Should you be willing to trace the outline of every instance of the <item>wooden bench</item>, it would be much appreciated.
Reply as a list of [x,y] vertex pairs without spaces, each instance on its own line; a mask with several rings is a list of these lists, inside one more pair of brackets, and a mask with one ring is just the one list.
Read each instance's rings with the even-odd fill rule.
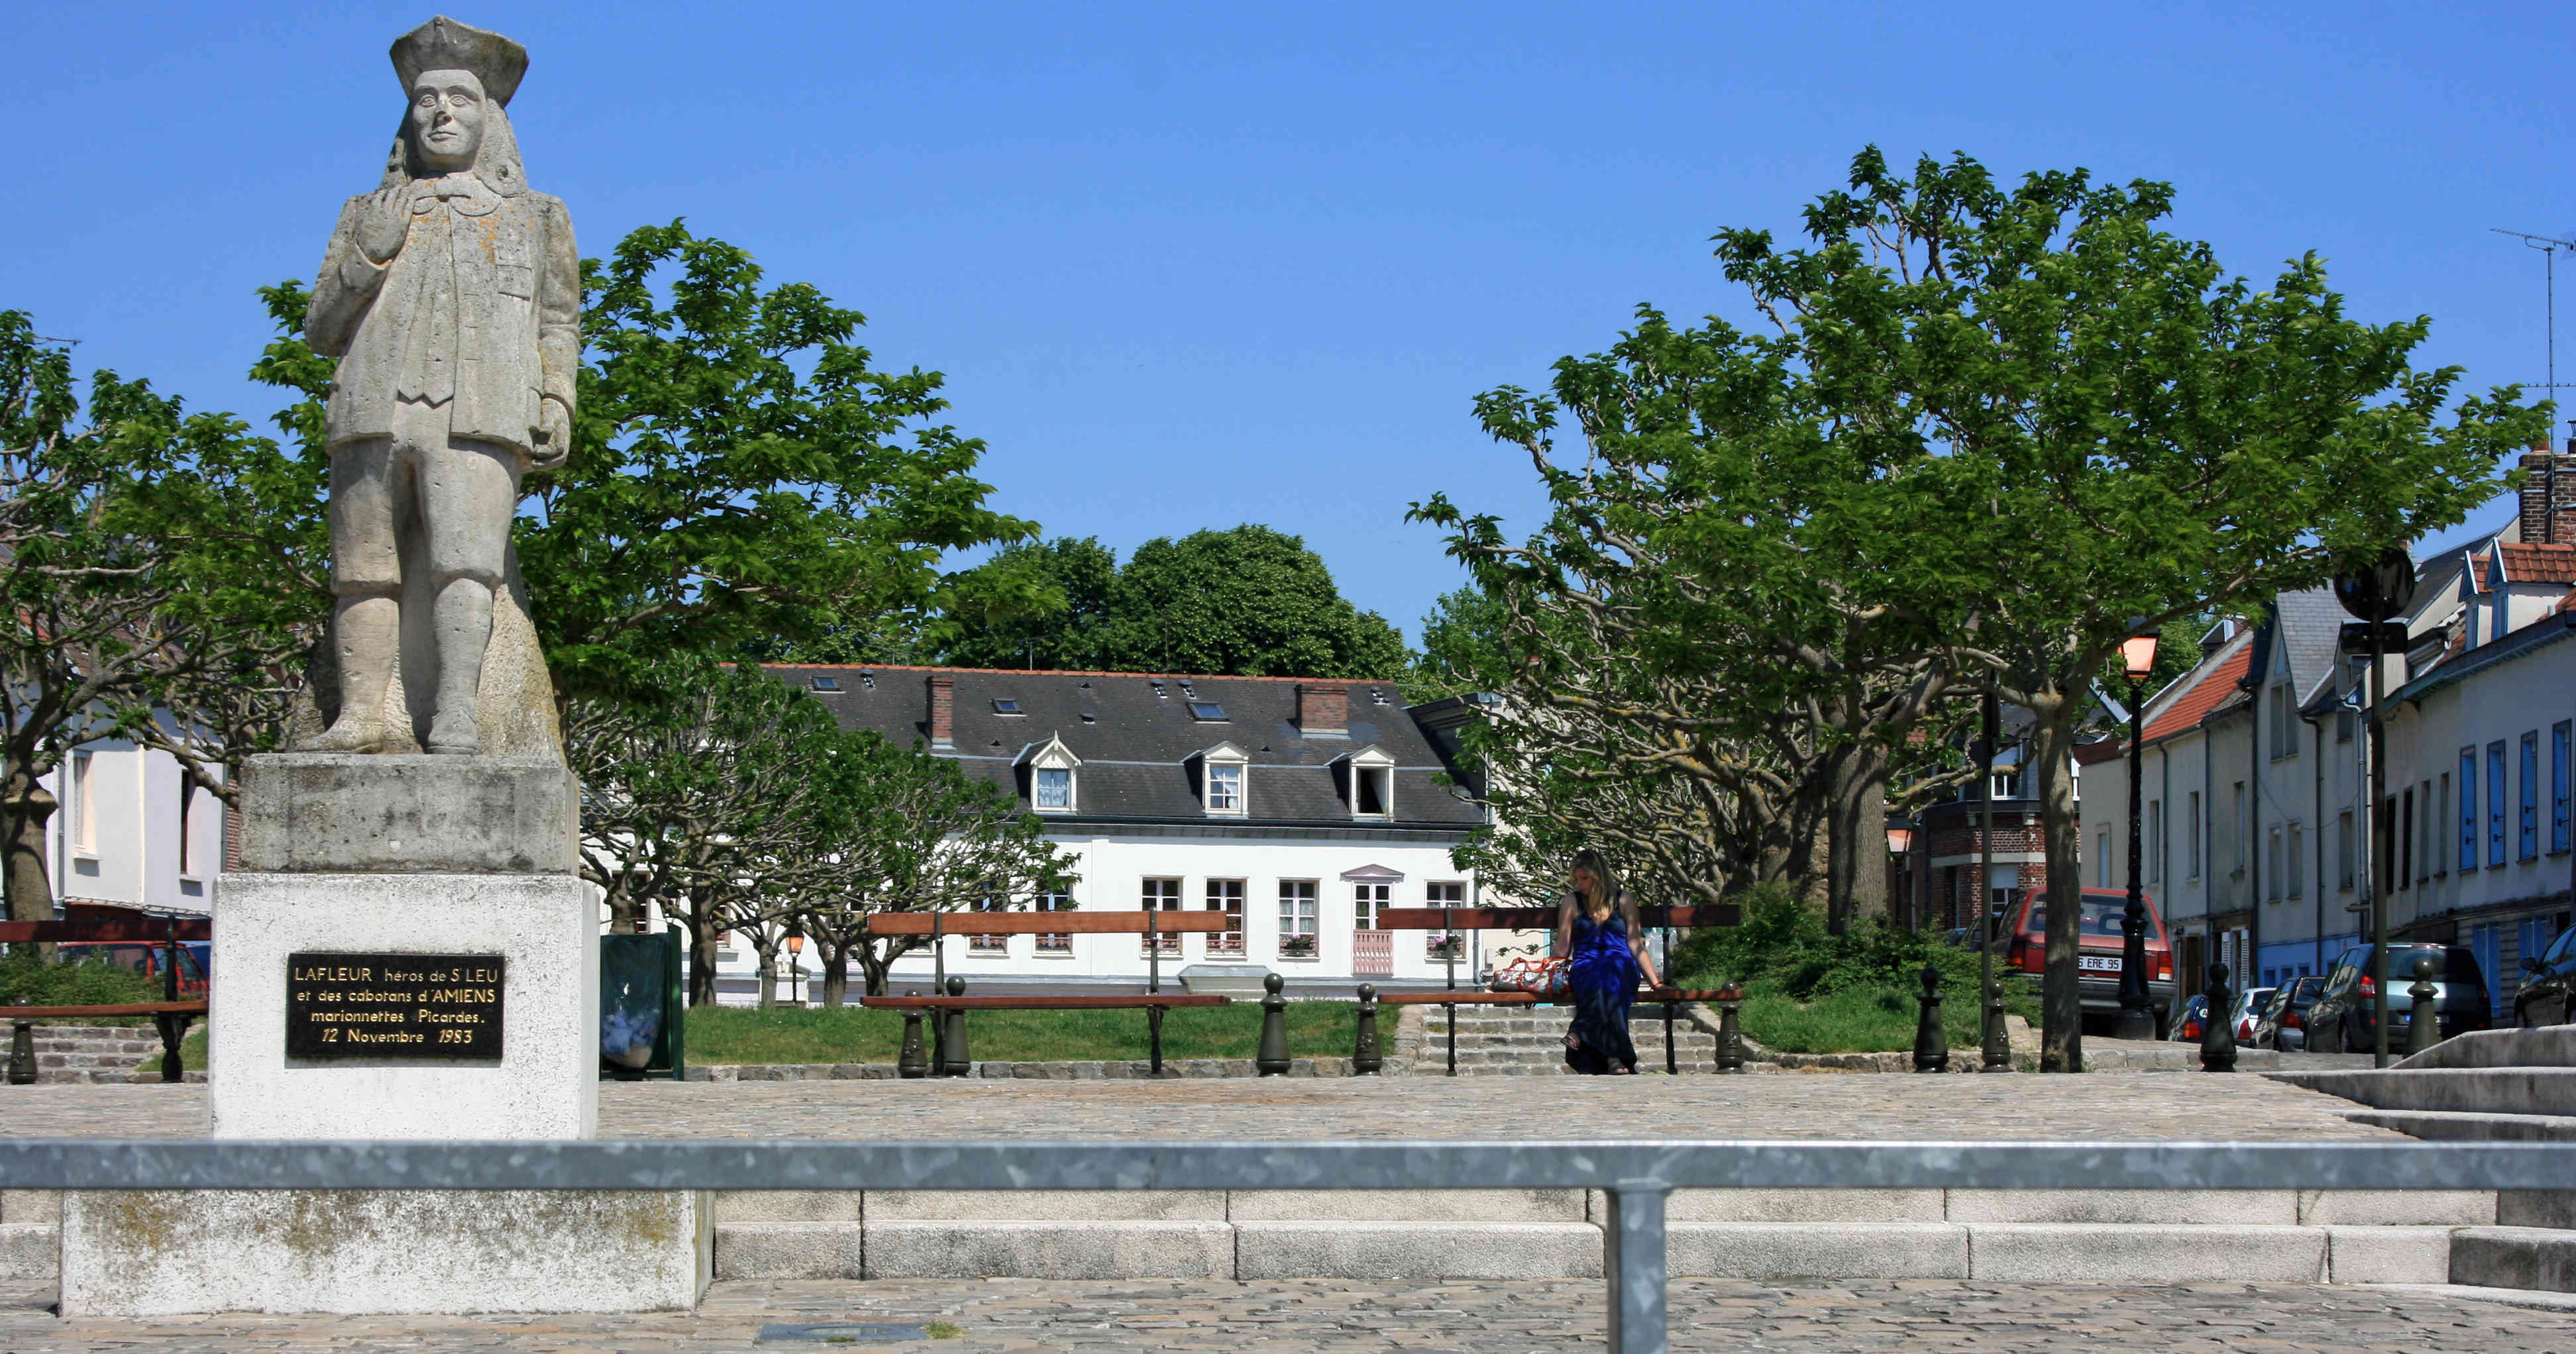
[[138,943],[165,947],[163,1002],[44,1006],[18,1005],[6,1009],[13,1026],[9,1080],[20,1085],[36,1079],[31,1036],[33,1020],[93,1017],[151,1016],[163,1045],[162,1082],[175,1084],[184,1080],[180,1047],[192,1022],[208,1014],[207,1000],[178,1001],[178,971],[183,942],[212,940],[210,919],[169,917],[150,921],[66,921],[0,922],[0,942],[13,945],[51,943]]
[[[969,1074],[962,1013],[972,1010],[1144,1009],[1147,1013],[1151,1072],[1159,1077],[1163,1070],[1162,1031],[1165,1012],[1172,1008],[1228,1005],[1229,997],[1160,993],[1161,938],[1190,932],[1223,933],[1239,924],[1225,911],[1148,910],[1132,912],[1066,911],[1042,912],[893,912],[873,914],[865,922],[871,935],[931,936],[934,961],[934,996],[863,996],[859,1003],[865,1008],[947,1013],[933,1025],[939,1053],[928,1061],[931,1072],[949,1077]],[[964,997],[963,980],[945,974],[943,939],[950,935],[987,936],[1014,934],[1132,934],[1144,937],[1149,963],[1148,992],[1144,995],[1085,994]],[[920,1075],[919,1039],[909,1020],[901,1065],[906,1076]]]
[[[1381,930],[1438,930],[1454,935],[1460,930],[1554,930],[1560,913],[1556,907],[1441,907],[1437,908],[1387,908],[1378,915]],[[1443,993],[1384,996],[1379,1000],[1390,1005],[1441,1005],[1449,1008],[1448,1072],[1456,1076],[1456,1005],[1537,1005],[1543,1000],[1530,993],[1458,993],[1456,977],[1457,946],[1450,946],[1447,955],[1447,988]],[[1741,922],[1741,909],[1733,904],[1640,907],[1640,927],[1683,927],[1734,926]],[[1667,1072],[1678,1072],[1673,1036],[1678,1004],[1688,1001],[1713,999],[1714,993],[1688,992],[1653,998],[1664,1005]],[[1651,989],[1655,994],[1673,989]]]

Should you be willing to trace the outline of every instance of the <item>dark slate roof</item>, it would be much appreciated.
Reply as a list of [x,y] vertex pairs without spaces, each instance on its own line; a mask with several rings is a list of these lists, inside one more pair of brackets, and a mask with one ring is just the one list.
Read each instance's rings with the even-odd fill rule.
[[2274,600],[2274,619],[2280,643],[2285,645],[2292,686],[2303,706],[2334,675],[2341,624],[2347,617],[2330,586],[2279,594]]
[[[1046,817],[1076,823],[1244,823],[1248,825],[1425,828],[1462,832],[1483,823],[1483,811],[1442,780],[1451,769],[1415,714],[1402,705],[1394,683],[1371,681],[859,665],[768,665],[767,672],[812,691],[816,677],[830,678],[840,690],[816,693],[846,729],[872,729],[897,742],[957,758],[969,772],[1005,787],[1026,805],[1029,789],[1015,763],[1056,736],[1080,761],[1075,812]],[[1393,819],[1355,819],[1330,763],[1374,745],[1395,761]],[[1248,757],[1249,813],[1242,818],[1204,813],[1190,759],[1222,743],[1231,743]],[[1347,688],[1347,732],[1306,734],[1296,723],[1299,684]],[[953,749],[931,748],[928,678],[953,679]],[[1200,721],[1190,711],[1193,701],[1219,705],[1223,721]],[[1019,714],[998,713],[996,700],[1016,701]]]

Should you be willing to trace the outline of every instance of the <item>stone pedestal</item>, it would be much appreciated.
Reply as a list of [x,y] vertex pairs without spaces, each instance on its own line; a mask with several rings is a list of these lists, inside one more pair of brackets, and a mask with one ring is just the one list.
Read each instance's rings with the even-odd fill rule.
[[[223,875],[216,894],[209,1057],[210,1135],[217,1138],[584,1139],[595,1135],[600,1035],[598,905],[576,875],[578,785],[559,762],[414,756],[287,755],[252,759],[243,794],[245,871]],[[692,1307],[712,1271],[712,1221],[706,1198],[693,1193],[107,1192],[71,1198],[62,1225],[62,1311],[68,1315],[136,1315],[239,1310],[279,1312],[638,1311]],[[407,955],[465,958],[499,972],[497,1008],[486,994],[477,1016],[499,1026],[497,1049],[478,1042],[474,1057],[426,1057],[461,1010],[377,999]],[[290,1053],[290,1015],[315,1020],[312,982],[290,979],[290,955],[329,965],[348,955],[349,997],[368,1002],[369,1020],[344,1032],[391,1047],[353,1057]]]

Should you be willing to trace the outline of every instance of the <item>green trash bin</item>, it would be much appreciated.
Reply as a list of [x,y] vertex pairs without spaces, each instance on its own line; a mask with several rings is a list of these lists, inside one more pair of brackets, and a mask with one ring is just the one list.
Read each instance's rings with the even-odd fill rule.
[[649,934],[610,934],[601,936],[601,1071],[603,1078],[619,1080],[683,1079],[685,1074],[684,1003],[681,976],[681,931],[667,929]]

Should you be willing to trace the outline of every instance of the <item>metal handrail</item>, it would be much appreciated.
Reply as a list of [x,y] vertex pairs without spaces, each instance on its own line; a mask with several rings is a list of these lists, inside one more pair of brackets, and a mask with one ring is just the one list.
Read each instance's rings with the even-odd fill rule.
[[2074,1143],[2057,1142],[1507,1141],[1175,1142],[1119,1141],[281,1141],[21,1139],[0,1142],[0,1189],[953,1190],[1603,1189],[1611,1206],[1603,1227],[1605,1271],[1613,1280],[1609,1347],[1624,1354],[1665,1350],[1665,1202],[1673,1188],[1927,1189],[2491,1190],[2576,1179],[2576,1142]]

